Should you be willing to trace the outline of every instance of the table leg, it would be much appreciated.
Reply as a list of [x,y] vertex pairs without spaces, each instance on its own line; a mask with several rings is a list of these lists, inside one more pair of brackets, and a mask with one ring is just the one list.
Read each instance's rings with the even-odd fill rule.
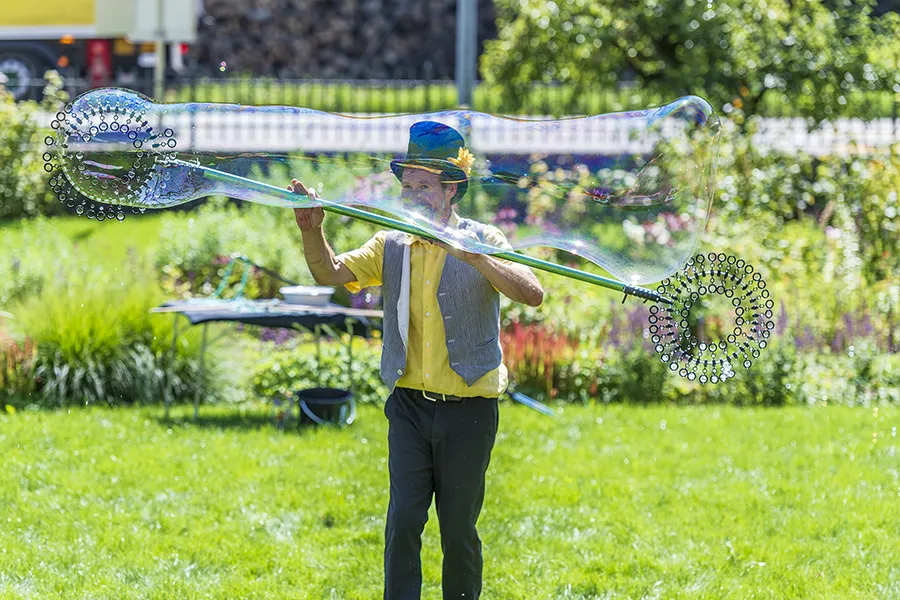
[[207,341],[208,323],[204,323],[203,326],[202,343],[201,347],[199,371],[199,379],[197,383],[197,387],[195,392],[193,420],[197,421],[198,417],[200,396],[204,387],[203,383],[204,379],[205,365],[205,354],[207,346]]
[[348,344],[347,348],[348,352],[348,384],[349,390],[352,394],[354,388],[353,381],[353,356],[352,352],[353,336],[353,321],[348,318],[344,320],[348,331]]
[[321,387],[321,366],[322,362],[321,349],[321,327],[317,324],[314,329],[315,330],[316,346],[316,380],[317,386]]
[[179,313],[173,313],[173,330],[170,365],[168,371],[167,386],[164,392],[165,418],[169,419],[170,406],[174,392],[174,367],[177,357],[178,318]]

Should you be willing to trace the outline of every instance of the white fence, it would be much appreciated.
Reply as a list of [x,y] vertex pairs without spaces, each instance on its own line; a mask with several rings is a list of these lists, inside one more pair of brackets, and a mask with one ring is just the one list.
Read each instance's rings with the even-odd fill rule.
[[[410,125],[423,115],[401,115],[348,119],[325,113],[264,111],[187,113],[167,117],[161,125],[173,128],[179,151],[244,152],[251,151],[281,153],[298,151],[313,152],[402,152],[406,150]],[[459,113],[436,113],[431,116],[465,130],[472,149],[480,153],[592,153],[615,154],[646,151],[649,143],[647,136],[632,135],[643,126],[639,120],[587,118],[566,120],[504,119],[473,113],[468,121],[460,123]],[[799,118],[763,118],[753,141],[761,150],[801,151],[816,155],[864,154],[883,151],[900,142],[900,120],[878,119],[867,122],[859,119],[840,119],[822,124],[812,131],[808,131],[806,121]],[[48,124],[54,117],[48,114],[40,116]]]

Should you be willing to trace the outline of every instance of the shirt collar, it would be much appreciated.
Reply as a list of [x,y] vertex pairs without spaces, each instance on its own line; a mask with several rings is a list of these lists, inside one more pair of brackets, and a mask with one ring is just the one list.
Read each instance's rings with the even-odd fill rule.
[[[423,238],[417,235],[407,233],[406,238],[403,242],[407,245],[411,245],[417,242],[424,242]],[[455,211],[451,211],[450,217],[448,221],[448,227],[457,228],[459,223],[460,219]]]

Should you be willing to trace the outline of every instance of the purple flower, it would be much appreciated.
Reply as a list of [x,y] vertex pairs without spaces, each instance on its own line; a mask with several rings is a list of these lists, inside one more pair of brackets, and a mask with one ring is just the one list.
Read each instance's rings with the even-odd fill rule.
[[789,321],[784,301],[782,300],[780,303],[780,309],[778,317],[776,323],[775,333],[780,336],[784,334],[788,327]]
[[830,345],[831,351],[836,354],[840,352],[845,348],[846,344],[846,336],[845,332],[841,329],[837,329],[833,338]]
[[815,336],[810,327],[806,326],[803,329],[801,334],[794,339],[795,347],[799,351],[816,349],[817,343]]
[[845,312],[842,316],[842,320],[844,324],[846,338],[850,340],[854,340],[854,326],[853,315]]

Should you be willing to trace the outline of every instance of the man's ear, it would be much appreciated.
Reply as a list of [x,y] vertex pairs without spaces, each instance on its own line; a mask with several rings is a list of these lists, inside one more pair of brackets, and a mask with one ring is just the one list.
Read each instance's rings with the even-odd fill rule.
[[[448,200],[453,199],[458,190],[458,183],[444,183],[445,199]],[[446,193],[449,192],[449,195]]]

